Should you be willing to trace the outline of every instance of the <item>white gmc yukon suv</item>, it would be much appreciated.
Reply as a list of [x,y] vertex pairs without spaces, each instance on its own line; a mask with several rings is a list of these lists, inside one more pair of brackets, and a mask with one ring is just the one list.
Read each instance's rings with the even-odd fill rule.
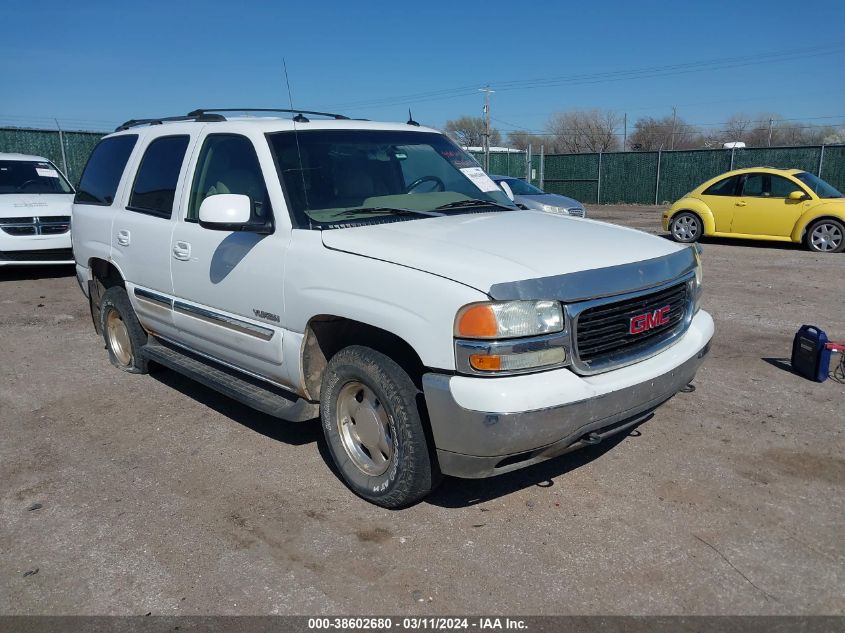
[[692,380],[714,335],[712,317],[700,309],[701,264],[695,248],[604,223],[517,209],[467,154],[439,132],[415,124],[377,123],[302,111],[292,118],[232,117],[227,110],[197,110],[184,117],[130,121],[102,140],[89,158],[73,206],[73,247],[80,284],[89,299],[95,329],[103,335],[112,365],[129,372],[145,373],[150,362],[169,367],[261,411],[295,422],[320,417],[330,453],[347,486],[365,499],[388,508],[408,505],[430,492],[442,474],[483,478],[533,464],[632,428]]

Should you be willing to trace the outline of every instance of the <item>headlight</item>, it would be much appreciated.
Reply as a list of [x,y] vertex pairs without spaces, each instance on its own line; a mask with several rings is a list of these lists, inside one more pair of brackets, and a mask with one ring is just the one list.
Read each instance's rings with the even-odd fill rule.
[[456,352],[456,365],[459,372],[471,374],[514,374],[564,366],[569,360],[570,342],[560,302],[550,301],[517,301],[476,303],[464,307],[457,314],[454,328]]
[[541,206],[543,211],[550,213],[554,213],[567,214],[567,210],[561,207],[550,205],[542,204]]
[[700,247],[697,245],[692,246],[696,263],[694,282],[694,299],[693,314],[697,313],[700,309],[701,299],[703,292],[703,269],[700,252]]
[[556,301],[509,301],[505,302],[489,302],[467,305],[459,311],[456,318],[454,332],[457,337],[479,339],[512,338],[539,335],[562,331],[564,326],[561,305]]

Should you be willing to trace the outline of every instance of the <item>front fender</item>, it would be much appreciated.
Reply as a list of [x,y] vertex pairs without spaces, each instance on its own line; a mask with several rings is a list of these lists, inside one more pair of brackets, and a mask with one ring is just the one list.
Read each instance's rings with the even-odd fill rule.
[[449,279],[411,268],[363,256],[324,248],[318,231],[297,231],[286,255],[284,290],[286,328],[296,333],[304,333],[311,318],[325,314],[350,319],[387,331],[408,343],[427,367],[448,370],[455,370],[453,327],[457,311],[465,304],[490,299],[484,293]]
[[698,215],[702,220],[704,227],[704,234],[708,235],[715,232],[715,219],[712,212],[704,202],[696,198],[687,197],[679,200],[672,205],[663,215],[663,226],[664,230],[668,230],[672,217],[682,211],[690,211]]

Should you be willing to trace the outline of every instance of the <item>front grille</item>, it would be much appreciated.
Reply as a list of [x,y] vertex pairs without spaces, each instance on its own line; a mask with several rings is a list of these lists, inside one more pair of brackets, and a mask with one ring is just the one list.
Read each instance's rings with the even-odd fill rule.
[[74,259],[72,249],[68,248],[66,249],[48,249],[36,250],[14,251],[0,251],[0,261],[31,262],[62,261],[71,261]]
[[[586,309],[578,315],[575,327],[575,352],[579,362],[591,368],[613,364],[621,358],[643,356],[674,334],[685,323],[688,306],[688,285],[686,281],[652,293],[619,301],[603,303]],[[653,326],[647,330],[635,334],[631,333],[631,319],[644,314],[651,314],[669,305],[668,323]]]
[[70,228],[70,216],[38,216],[36,217],[26,217],[0,218],[0,230],[7,234],[14,236],[47,235],[56,235],[68,232]]
[[36,234],[36,230],[34,225],[26,225],[24,226],[0,226],[0,229],[5,233],[15,236],[34,235]]

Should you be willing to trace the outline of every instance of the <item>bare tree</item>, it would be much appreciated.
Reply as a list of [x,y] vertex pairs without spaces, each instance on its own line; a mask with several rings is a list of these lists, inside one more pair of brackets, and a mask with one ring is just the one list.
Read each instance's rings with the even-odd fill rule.
[[660,118],[648,117],[643,117],[634,122],[634,129],[628,140],[629,148],[638,151],[655,151],[661,149],[690,149],[702,147],[704,143],[700,130],[694,126],[686,123],[683,119],[669,115]]
[[538,152],[540,147],[543,145],[546,153],[555,153],[557,150],[553,137],[534,134],[526,131],[516,131],[508,134],[508,146],[522,150],[526,150],[530,144],[534,152]]
[[724,129],[714,135],[720,142],[741,141],[752,147],[813,145],[823,143],[827,137],[835,133],[835,126],[814,126],[798,121],[787,121],[781,115],[774,113],[760,113],[755,116],[751,116],[744,114],[734,114],[725,124]]
[[604,152],[619,149],[620,143],[617,132],[621,119],[616,113],[597,109],[556,113],[552,116],[545,127],[559,150],[569,153],[596,152]]
[[[465,147],[483,147],[484,143],[485,123],[484,119],[480,117],[463,116],[457,119],[447,121],[444,128],[447,134],[457,141],[461,145]],[[501,135],[499,131],[491,127],[490,134],[490,146],[501,145]]]
[[747,114],[739,113],[731,116],[725,123],[723,134],[724,142],[736,142],[734,141],[748,142],[749,131],[752,127],[752,119]]
[[822,142],[826,144],[845,144],[845,125],[843,127],[837,130],[831,127],[830,129],[830,133],[824,137],[823,136]]

